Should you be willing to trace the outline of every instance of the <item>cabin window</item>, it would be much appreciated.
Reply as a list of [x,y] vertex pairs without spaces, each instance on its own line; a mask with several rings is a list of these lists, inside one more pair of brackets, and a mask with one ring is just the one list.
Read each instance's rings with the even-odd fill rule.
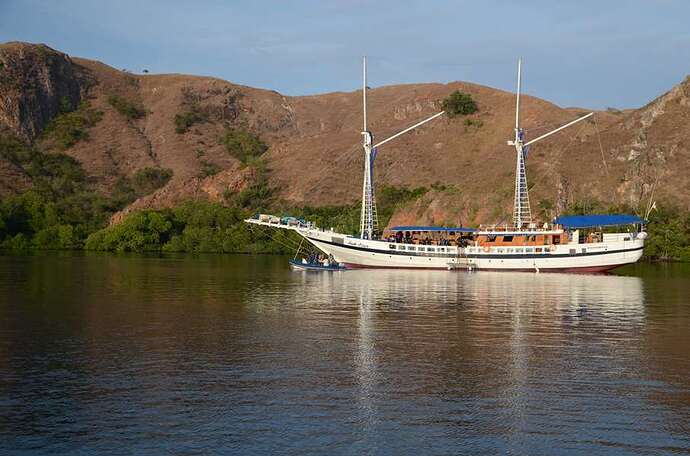
[[560,244],[560,236],[554,236],[553,239],[553,244],[555,245]]
[[575,255],[576,253],[576,249],[569,249],[569,254],[571,255]]
[[445,248],[442,247],[438,249],[440,252],[445,252]]
[[535,249],[536,253],[540,253],[544,250],[540,247],[539,247]]
[[504,249],[500,248],[499,248],[495,251],[498,253],[504,253]]
[[434,248],[430,247],[428,247],[427,250],[429,252],[434,252],[435,250]]
[[495,242],[496,240],[496,235],[487,235],[487,241],[490,242]]
[[523,253],[523,249],[521,248],[516,248],[515,251],[517,253]]
[[503,241],[508,243],[513,241],[513,236],[511,235],[506,235],[504,236],[503,237]]
[[425,248],[423,247],[419,247],[417,250],[421,252],[424,252],[425,250]]
[[396,248],[395,244],[389,244],[389,249],[396,249]]
[[582,248],[582,253],[586,253],[587,251],[587,249],[586,248]]
[[412,246],[408,246],[407,249],[408,250],[412,251],[416,250],[416,247]]
[[525,251],[527,253],[533,253],[534,251],[534,249],[532,248],[526,248]]

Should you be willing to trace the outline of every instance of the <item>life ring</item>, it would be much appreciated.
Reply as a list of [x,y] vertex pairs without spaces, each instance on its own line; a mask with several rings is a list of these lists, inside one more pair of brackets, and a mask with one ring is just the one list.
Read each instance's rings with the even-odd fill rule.
[[484,252],[487,253],[491,250],[490,249],[488,246],[484,246],[483,249]]
[[554,245],[550,245],[549,250],[552,252],[556,250],[556,246]]

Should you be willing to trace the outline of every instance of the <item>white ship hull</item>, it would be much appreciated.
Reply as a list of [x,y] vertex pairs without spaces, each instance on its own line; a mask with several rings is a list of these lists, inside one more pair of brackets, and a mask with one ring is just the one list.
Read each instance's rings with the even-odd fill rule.
[[[330,231],[297,227],[278,226],[283,228],[294,230],[319,249],[350,268],[389,268],[506,270],[568,272],[603,272],[628,264],[637,262],[642,256],[644,244],[644,236],[640,236],[636,233],[605,234],[603,242],[591,243],[573,243],[546,246],[496,247],[487,248],[471,246],[464,248],[448,246],[405,244],[374,240],[365,240]],[[252,221],[247,222],[275,227],[275,224]]]

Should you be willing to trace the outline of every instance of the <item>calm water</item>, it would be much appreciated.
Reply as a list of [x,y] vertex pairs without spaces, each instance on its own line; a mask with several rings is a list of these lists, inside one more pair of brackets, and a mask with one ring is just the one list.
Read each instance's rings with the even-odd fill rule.
[[688,454],[690,442],[690,269],[682,266],[629,268],[616,276],[432,271],[350,271],[338,273],[289,272],[284,257],[225,256],[156,258],[70,255],[66,256],[0,257],[0,454],[416,454]]

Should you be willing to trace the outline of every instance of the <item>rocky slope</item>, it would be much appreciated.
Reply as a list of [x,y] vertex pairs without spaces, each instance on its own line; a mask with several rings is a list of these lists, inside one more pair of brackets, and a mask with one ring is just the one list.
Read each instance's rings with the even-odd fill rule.
[[[242,191],[253,179],[252,171],[227,153],[218,140],[227,128],[242,128],[257,134],[270,146],[265,156],[270,184],[278,196],[292,204],[327,205],[354,203],[360,195],[362,156],[360,145],[361,105],[359,92],[290,97],[213,78],[181,75],[136,75],[119,71],[101,63],[67,56],[42,45],[11,43],[0,45],[0,127],[49,151],[58,149],[40,134],[64,103],[74,106],[83,101],[102,113],[99,121],[88,129],[88,137],[63,151],[79,160],[101,191],[110,191],[121,176],[129,176],[144,167],[170,168],[174,176],[166,186],[134,202],[125,212],[142,208],[171,206],[190,198],[223,199],[224,193]],[[421,199],[399,209],[390,223],[474,223],[503,221],[511,210],[515,151],[504,142],[512,135],[514,94],[469,83],[456,82],[448,84],[416,84],[373,88],[369,94],[369,125],[379,140],[440,109],[441,100],[455,89],[470,93],[479,105],[479,112],[467,118],[441,118],[380,148],[376,171],[376,185],[435,187]],[[533,211],[547,217],[573,201],[592,198],[619,204],[637,204],[652,198],[686,206],[690,203],[688,161],[690,134],[687,121],[690,114],[690,83],[686,81],[643,108],[622,113],[597,112],[594,122],[586,122],[533,147],[528,162]],[[535,97],[525,97],[521,115],[529,138],[572,119],[586,110],[560,107]],[[0,158],[0,193],[19,192],[31,183],[9,162]],[[131,119],[117,111],[109,101],[114,95],[144,108],[146,115]],[[204,121],[193,124],[185,133],[176,132],[175,115],[191,111],[204,113]],[[209,177],[199,176],[202,168],[211,163],[221,171]]]

